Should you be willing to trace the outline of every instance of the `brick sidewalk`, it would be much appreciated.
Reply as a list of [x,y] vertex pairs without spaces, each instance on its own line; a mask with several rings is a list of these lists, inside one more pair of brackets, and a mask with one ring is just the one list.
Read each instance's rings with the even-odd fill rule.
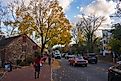
[[38,79],[34,79],[34,70],[33,66],[28,66],[21,69],[17,69],[12,71],[13,72],[7,72],[3,80],[1,81],[51,81],[51,67],[49,65],[45,64],[41,67],[41,69],[40,78]]

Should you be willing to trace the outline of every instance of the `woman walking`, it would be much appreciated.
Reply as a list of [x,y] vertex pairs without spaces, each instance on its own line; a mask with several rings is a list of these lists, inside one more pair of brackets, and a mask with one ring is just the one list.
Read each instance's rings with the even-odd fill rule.
[[34,62],[34,66],[35,72],[34,76],[35,74],[35,79],[38,78],[39,78],[40,70],[40,66],[41,60],[40,56],[36,56]]

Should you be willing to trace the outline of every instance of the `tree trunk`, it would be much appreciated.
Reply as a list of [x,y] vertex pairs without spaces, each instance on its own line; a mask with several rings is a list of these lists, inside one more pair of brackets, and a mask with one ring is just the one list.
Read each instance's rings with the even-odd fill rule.
[[42,44],[41,50],[41,54],[42,56],[44,51],[45,45],[45,44]]
[[93,36],[90,32],[87,36],[88,40],[87,38],[87,48],[88,52],[93,52]]

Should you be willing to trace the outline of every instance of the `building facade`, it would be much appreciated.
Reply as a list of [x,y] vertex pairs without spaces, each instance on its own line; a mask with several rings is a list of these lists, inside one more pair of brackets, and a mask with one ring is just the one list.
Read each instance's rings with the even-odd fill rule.
[[18,60],[22,60],[23,61],[27,59],[25,58],[30,58],[28,57],[32,58],[34,54],[34,52],[39,50],[40,48],[34,41],[27,36],[28,35],[22,34],[24,35],[20,35],[8,38],[4,38],[0,40],[0,57],[1,65],[8,61],[13,62],[11,63],[16,64],[17,59]]
[[100,42],[101,42],[101,47],[100,52],[104,57],[105,55],[110,53],[110,50],[108,48],[108,44],[111,37],[111,34],[110,29],[104,29],[106,30],[102,30],[102,38]]

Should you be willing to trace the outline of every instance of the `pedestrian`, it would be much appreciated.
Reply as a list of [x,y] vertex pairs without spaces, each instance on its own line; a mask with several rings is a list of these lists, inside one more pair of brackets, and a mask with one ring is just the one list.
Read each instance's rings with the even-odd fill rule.
[[40,70],[40,66],[41,60],[40,56],[35,56],[34,65],[35,72],[34,77],[35,75],[35,79],[38,78],[39,78]]
[[52,56],[48,55],[48,64],[51,65],[51,57]]

